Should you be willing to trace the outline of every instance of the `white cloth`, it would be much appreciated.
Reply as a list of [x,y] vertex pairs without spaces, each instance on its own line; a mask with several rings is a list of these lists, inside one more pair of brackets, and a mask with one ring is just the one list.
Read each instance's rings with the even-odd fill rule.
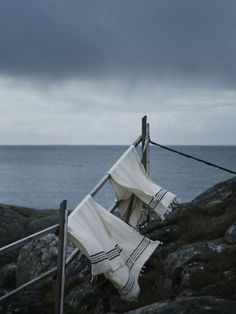
[[[127,151],[109,171],[110,178],[110,182],[114,189],[118,200],[118,207],[121,209],[122,215],[126,221],[135,228],[144,221],[147,216],[147,208],[153,209],[162,220],[166,213],[171,210],[172,206],[176,201],[176,196],[153,182],[146,172],[138,157],[135,147],[131,146]],[[143,203],[145,204],[146,210],[144,207]],[[126,217],[128,213],[129,217]]]
[[92,276],[102,273],[113,283],[122,297],[127,300],[132,300],[137,298],[139,294],[139,289],[138,278],[141,270],[144,264],[156,248],[160,242],[158,241],[152,241],[146,238],[120,219],[110,213],[99,204],[93,200],[90,194],[79,204],[69,217],[68,222],[68,231],[72,240],[90,260],[91,264]]

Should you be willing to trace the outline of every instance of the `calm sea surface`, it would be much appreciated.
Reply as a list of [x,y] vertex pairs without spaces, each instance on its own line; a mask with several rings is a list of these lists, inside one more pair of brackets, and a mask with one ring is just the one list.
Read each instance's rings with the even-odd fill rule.
[[[69,208],[73,209],[86,194],[90,192],[93,187],[126,149],[126,146],[0,146],[0,203],[4,203],[39,208],[57,208],[59,204],[63,199],[67,199]],[[222,171],[199,163],[152,146],[151,151],[151,176],[158,184],[168,189],[179,197],[184,201],[189,201],[214,184],[222,180],[228,179],[233,176]],[[236,171],[236,146],[175,146],[175,148],[184,152],[189,153],[231,169]],[[109,206],[113,203],[114,195],[108,184],[102,189],[97,198],[103,205]]]

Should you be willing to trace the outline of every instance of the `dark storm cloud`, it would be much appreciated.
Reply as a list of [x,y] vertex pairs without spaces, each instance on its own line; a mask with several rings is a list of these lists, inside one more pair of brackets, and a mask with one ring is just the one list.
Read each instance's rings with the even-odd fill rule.
[[65,1],[47,0],[1,0],[0,5],[0,70],[2,74],[49,78],[68,78],[66,77],[124,75],[130,77],[152,76],[156,78],[190,77],[197,78],[213,78],[220,81],[235,83],[236,79],[236,64],[235,60],[236,50],[235,32],[236,26],[236,0],[158,0],[88,1],[70,0]]

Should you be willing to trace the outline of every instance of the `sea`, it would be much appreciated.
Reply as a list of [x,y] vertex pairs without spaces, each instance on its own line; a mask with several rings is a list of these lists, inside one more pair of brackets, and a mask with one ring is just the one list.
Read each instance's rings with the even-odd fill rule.
[[[73,209],[92,189],[128,147],[124,146],[103,146],[97,145],[85,146],[51,145],[49,146],[0,146],[0,203],[40,209],[57,209],[62,200],[67,199],[69,209]],[[155,182],[178,196],[184,202],[189,202],[216,183],[233,177],[229,174],[223,171],[159,148],[152,146],[150,150],[150,175]],[[236,171],[236,146],[170,146],[173,148],[220,165],[230,169]],[[115,197],[113,190],[108,182],[99,192],[95,199],[108,208],[113,204]]]

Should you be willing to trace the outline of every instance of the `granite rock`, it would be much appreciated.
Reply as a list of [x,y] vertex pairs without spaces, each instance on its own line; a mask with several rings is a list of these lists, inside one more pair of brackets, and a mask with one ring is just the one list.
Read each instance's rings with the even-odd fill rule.
[[224,237],[225,242],[229,243],[230,244],[236,244],[236,222],[230,226],[227,230]]
[[212,313],[217,314],[231,314],[236,312],[236,302],[229,300],[225,299],[221,299],[210,296],[201,296],[197,297],[189,297],[181,298],[174,300],[169,300],[152,304],[132,311],[126,312],[128,314],[169,314],[173,313],[178,314],[208,314]]

